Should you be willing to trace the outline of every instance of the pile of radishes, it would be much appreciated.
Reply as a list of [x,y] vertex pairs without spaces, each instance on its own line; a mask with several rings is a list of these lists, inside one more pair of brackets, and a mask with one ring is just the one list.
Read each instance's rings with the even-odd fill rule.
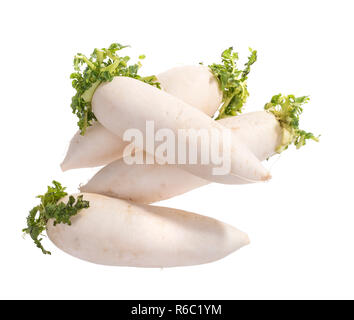
[[[142,77],[137,74],[140,64],[128,66],[128,57],[119,57],[116,52],[124,47],[114,43],[109,49],[96,49],[89,59],[81,54],[76,56],[74,62],[77,73],[73,74],[73,85],[79,93],[73,99],[73,112],[78,115],[80,129],[71,140],[66,156],[61,165],[63,171],[79,168],[104,166],[85,185],[80,186],[80,193],[53,200],[44,201],[60,189],[48,189],[47,198],[42,197],[42,206],[35,207],[42,217],[32,216],[25,231],[36,241],[39,231],[36,227],[45,220],[47,234],[57,247],[78,258],[99,264],[119,266],[150,267],[169,267],[202,264],[220,259],[250,242],[247,235],[231,226],[214,219],[193,213],[170,208],[154,206],[149,204],[176,196],[212,182],[227,184],[242,184],[268,180],[272,177],[261,162],[284,150],[293,143],[299,148],[308,139],[318,140],[313,135],[298,128],[298,117],[309,98],[275,95],[262,111],[240,114],[248,95],[247,86],[247,76],[257,54],[253,51],[243,71],[236,68],[237,56],[231,48],[223,52],[221,64],[176,67],[156,76]],[[126,130],[133,128],[139,129],[145,138],[147,134],[146,121],[154,121],[156,130],[168,128],[177,135],[179,129],[205,129],[220,132],[220,140],[225,129],[231,129],[230,172],[226,175],[213,175],[215,165],[202,163],[192,164],[171,164],[157,161],[141,164],[127,162],[124,157],[129,142],[123,140]],[[136,157],[146,158],[151,151],[146,145],[135,142],[133,152]],[[86,201],[86,205],[78,205],[76,211],[74,201],[79,196]],[[38,239],[36,245],[44,250]],[[210,141],[210,149],[216,142]]]

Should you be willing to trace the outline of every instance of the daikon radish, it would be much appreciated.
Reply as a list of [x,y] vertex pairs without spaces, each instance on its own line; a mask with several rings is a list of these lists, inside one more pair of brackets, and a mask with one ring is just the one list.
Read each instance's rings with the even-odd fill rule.
[[[80,188],[80,192],[92,192],[130,200],[140,203],[150,203],[167,199],[184,193],[210,183],[175,166],[154,164],[148,165],[126,164],[123,159],[113,162],[102,169],[85,185]],[[319,141],[313,134],[299,129],[299,117],[302,111],[302,105],[308,101],[308,97],[300,97],[275,95],[265,106],[266,111],[251,112],[235,117],[230,117],[219,120],[224,126],[231,129],[249,148],[260,160],[264,160],[284,150],[292,143],[298,148],[304,145],[308,139]],[[246,181],[240,180],[240,184]]]
[[[169,94],[145,83],[132,78],[122,77],[116,77],[110,82],[101,84],[96,90],[92,99],[93,112],[100,123],[110,131],[118,136],[123,137],[126,130],[134,128],[140,131],[146,138],[146,127],[147,121],[153,120],[156,130],[167,129],[172,131],[177,138],[179,129],[200,129],[209,130],[213,129],[219,132],[218,140],[213,141],[220,146],[224,143],[222,139],[224,127],[197,109]],[[216,181],[222,183],[233,183],[233,177],[251,181],[267,181],[270,177],[269,172],[262,166],[260,162],[246,146],[234,136],[231,141],[230,152],[230,174],[224,175],[215,175],[214,171],[217,166],[212,163],[200,165],[188,164],[183,165],[184,169],[196,175],[211,181]],[[188,139],[186,146],[195,148],[198,154],[198,159],[202,158],[202,151],[199,146],[191,144]],[[136,148],[143,149],[147,148],[143,142],[135,141]],[[219,148],[212,145],[210,140],[210,150]]]
[[[126,47],[119,44],[113,44],[107,49],[95,49],[90,58],[80,54],[76,55],[74,61],[75,71],[72,75],[74,89],[77,91],[71,106],[74,112],[79,118],[78,125],[80,129],[71,141],[65,158],[61,165],[63,171],[76,168],[100,166],[104,160],[105,164],[111,163],[113,153],[118,160],[122,155],[121,151],[127,145],[118,137],[114,138],[111,133],[105,132],[102,128],[89,130],[90,126],[95,127],[97,122],[91,107],[91,100],[94,92],[102,81],[111,81],[114,76],[121,75],[134,78],[154,86],[159,87],[191,105],[201,110],[210,116],[214,114],[222,103],[218,118],[233,116],[241,112],[244,104],[249,94],[247,88],[247,80],[251,65],[257,60],[257,51],[252,50],[243,70],[237,68],[238,53],[231,47],[223,51],[221,55],[221,63],[214,63],[207,67],[202,65],[177,67],[162,73],[158,76],[140,77],[137,72],[142,63],[127,66],[128,57],[119,57],[116,52]],[[86,137],[85,132],[91,133]],[[99,142],[105,141],[104,145]],[[81,66],[86,66],[85,70]],[[103,135],[97,138],[99,134]],[[118,149],[113,151],[114,147]]]
[[61,164],[61,169],[64,171],[71,169],[93,167],[104,165],[117,159],[119,159],[123,156],[123,152],[128,143],[123,141],[122,139],[109,131],[98,122],[96,121],[93,125],[87,128],[85,135],[81,135],[79,131],[74,135],[71,141],[66,155],[64,160]]
[[213,116],[221,105],[223,95],[218,81],[211,71],[210,68],[202,65],[198,65],[194,66],[186,66],[176,67],[169,70],[158,75],[157,78],[163,90],[202,111],[209,116]]
[[[118,198],[130,200],[139,203],[151,203],[167,199],[184,193],[209,183],[209,181],[198,177],[174,165],[144,164],[126,164],[124,159],[119,159],[104,167],[83,186],[79,189],[82,192],[96,193]],[[218,121],[234,132],[238,137],[244,141],[252,152],[257,156],[259,160],[265,160],[274,154],[282,139],[282,129],[278,120],[270,112],[260,111],[222,119]],[[239,184],[247,183],[244,179],[239,179]]]
[[61,224],[54,226],[50,219],[47,225],[47,234],[49,238],[58,248],[75,257],[98,264],[114,266],[124,266],[154,268],[188,266],[208,263],[222,258],[249,243],[248,235],[231,226],[211,218],[180,210],[168,208],[135,204],[131,202],[107,197],[100,195],[84,193],[82,197],[90,203],[89,207],[71,218],[71,225]]
[[[222,94],[217,80],[208,67],[200,65],[196,66],[189,66],[177,67],[167,71],[157,76],[157,80],[165,91],[170,93],[199,109],[211,116],[216,112],[220,105],[222,100]],[[92,125],[87,128],[84,135],[80,134],[79,130],[72,139],[65,157],[60,168],[64,171],[71,169],[100,166],[111,162],[122,157],[124,149],[128,144],[105,128],[96,120]]]
[[68,195],[65,190],[59,182],[53,180],[53,186],[49,186],[46,193],[37,197],[41,199],[40,203],[31,210],[27,219],[27,226],[23,231],[31,237],[37,247],[42,250],[43,254],[52,254],[43,248],[42,239],[44,231],[56,246],[71,255],[84,260],[99,264],[118,266],[147,267],[165,267],[186,266],[207,263],[220,259],[249,243],[248,235],[231,226],[211,218],[180,210],[162,207],[135,204],[131,202],[88,193]]

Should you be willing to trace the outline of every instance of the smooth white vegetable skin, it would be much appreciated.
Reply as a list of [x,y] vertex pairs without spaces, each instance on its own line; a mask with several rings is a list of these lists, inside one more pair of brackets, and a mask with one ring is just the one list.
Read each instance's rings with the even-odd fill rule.
[[[156,131],[160,129],[169,129],[173,131],[177,137],[179,129],[212,129],[219,130],[221,138],[224,127],[199,110],[187,104],[181,100],[163,91],[135,79],[124,77],[115,77],[111,82],[101,84],[96,90],[92,100],[92,107],[98,121],[110,131],[122,138],[126,130],[133,128],[140,130],[145,138],[146,136],[146,121],[154,121]],[[269,179],[270,175],[260,162],[238,138],[233,136],[230,154],[231,166],[231,171],[229,175],[214,175],[213,170],[216,166],[211,163],[204,165],[182,165],[184,169],[202,178],[221,183],[228,183],[233,184],[233,178],[242,178],[249,181],[264,181]],[[198,159],[201,159],[201,147],[191,146],[197,149]],[[144,144],[139,144],[137,141],[135,144],[137,148],[141,149],[145,148]],[[187,140],[187,148],[191,147]],[[155,147],[159,146],[156,142]]]
[[165,267],[187,266],[208,263],[222,258],[250,242],[247,235],[231,226],[211,218],[179,210],[161,207],[140,205],[125,201],[94,194],[84,194],[84,199],[90,201],[90,208],[82,210],[72,218],[72,226],[59,224],[54,227],[51,220],[47,226],[47,233],[52,242],[59,248],[71,255],[84,260],[103,265],[158,268]]
[[[200,178],[192,174],[173,165],[160,165],[156,164],[146,165],[127,165],[123,159],[115,161],[101,169],[98,173],[91,178],[88,183],[80,188],[80,192],[88,192],[97,193],[109,196],[146,204],[164,200],[182,194],[209,183],[209,181]],[[252,152],[257,156],[259,160],[265,160],[274,154],[281,141],[282,135],[282,130],[279,123],[272,114],[264,111],[259,111],[219,120],[225,126],[232,129],[247,145]],[[240,178],[239,183],[242,184],[246,182]]]
[[[176,67],[160,74],[157,77],[162,87],[162,89],[211,116],[217,111],[222,101],[222,94],[217,80],[213,75],[208,67],[202,66],[184,66],[180,67]],[[94,122],[92,126],[87,129],[84,136],[80,135],[79,131],[75,134],[71,141],[64,160],[61,165],[61,169],[64,171],[77,168],[94,167],[104,165],[122,157],[124,148],[128,145],[121,138],[115,135],[110,132],[97,122]]]
[[282,129],[279,122],[272,113],[264,111],[256,111],[232,117],[224,118],[217,121],[227,128],[231,129],[245,144],[256,157],[261,161],[266,159],[275,154],[277,147],[280,145],[282,137]]
[[61,165],[61,169],[64,171],[72,169],[87,167],[94,167],[104,165],[122,157],[125,146],[126,147],[127,143],[109,131],[98,122],[95,122],[92,126],[88,127],[84,136],[78,131],[74,136],[71,141],[65,158]]
[[208,115],[213,116],[222,102],[223,95],[218,81],[210,70],[209,67],[201,65],[194,66],[188,66],[176,67],[160,74],[157,77],[162,86],[165,91],[202,111]]
[[173,165],[146,164],[140,165],[129,165],[125,163],[123,159],[119,159],[106,166],[90,179],[86,185],[80,187],[80,192],[89,192],[96,193],[116,198],[130,200],[139,203],[147,204],[167,199],[184,193],[209,183],[209,182]]

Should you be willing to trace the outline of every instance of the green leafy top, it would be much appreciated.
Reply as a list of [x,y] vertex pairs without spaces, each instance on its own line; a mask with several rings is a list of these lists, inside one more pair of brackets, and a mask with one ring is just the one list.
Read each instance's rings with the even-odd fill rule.
[[42,239],[42,234],[46,229],[47,223],[49,219],[54,219],[53,224],[55,225],[61,223],[71,225],[70,218],[78,213],[81,209],[89,207],[89,202],[84,200],[82,195],[79,195],[76,200],[73,196],[70,196],[67,203],[61,202],[57,202],[68,194],[65,191],[66,188],[61,186],[59,182],[53,180],[53,187],[49,186],[47,192],[43,195],[36,196],[41,199],[41,203],[30,211],[27,220],[27,228],[22,230],[25,234],[29,234],[38,248],[42,250],[43,254],[51,254],[50,252],[45,250],[41,243]]
[[127,47],[117,43],[112,43],[108,49],[95,49],[89,58],[79,52],[74,58],[74,66],[75,72],[71,74],[72,85],[76,92],[72,99],[71,105],[72,111],[79,119],[78,124],[81,134],[84,135],[87,127],[91,126],[93,121],[97,120],[92,110],[91,102],[94,92],[101,82],[110,82],[116,76],[124,76],[134,78],[160,88],[160,86],[155,76],[142,77],[138,74],[138,70],[141,66],[140,60],[145,59],[144,55],[139,56],[138,64],[128,65],[130,57],[126,56],[122,57],[118,56],[117,51]]
[[245,65],[243,70],[238,69],[237,62],[239,58],[237,52],[233,52],[233,48],[231,47],[222,52],[221,59],[222,57],[222,63],[209,65],[209,67],[215,76],[219,81],[221,89],[223,93],[223,102],[218,115],[217,120],[230,116],[234,116],[242,112],[242,108],[246,101],[249,95],[247,88],[247,80],[251,65],[257,61],[257,51],[250,48],[249,49],[251,53]]
[[296,97],[293,95],[284,96],[280,94],[274,95],[269,103],[265,104],[264,109],[269,112],[273,113],[280,123],[283,130],[283,134],[281,143],[277,148],[276,152],[280,153],[288,148],[289,145],[293,143],[297,149],[305,145],[307,140],[311,139],[317,142],[319,141],[319,137],[315,137],[314,134],[299,129],[299,117],[303,111],[303,107],[302,106],[310,100],[308,96]]

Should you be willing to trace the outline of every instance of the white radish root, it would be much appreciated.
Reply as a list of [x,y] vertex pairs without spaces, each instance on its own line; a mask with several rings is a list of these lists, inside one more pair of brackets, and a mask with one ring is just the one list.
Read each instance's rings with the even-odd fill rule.
[[[209,181],[200,178],[176,166],[172,165],[146,164],[142,165],[136,164],[129,165],[124,162],[124,158],[115,161],[101,169],[98,173],[91,178],[88,183],[80,188],[80,192],[90,192],[147,204],[168,199],[175,196],[182,194],[209,183]],[[259,111],[219,120],[222,124],[231,129],[246,143],[249,148],[261,161],[266,159],[273,155],[281,142],[282,134],[282,130],[279,123],[275,118],[273,114],[263,111]],[[246,182],[240,179],[239,183],[242,184]]]
[[[175,96],[198,109],[211,116],[217,111],[222,101],[222,94],[217,80],[208,67],[200,65],[196,66],[185,66],[173,68],[162,73],[157,76],[163,90]],[[60,166],[63,171],[80,168],[93,167],[104,165],[122,157],[124,148],[128,145],[121,138],[111,133],[96,121],[92,126],[87,128],[85,135],[81,135],[79,131],[74,135],[71,141],[64,160]]]
[[158,80],[161,83],[163,90],[202,111],[209,116],[213,116],[221,104],[223,96],[218,81],[210,70],[209,67],[201,65],[197,65],[193,66],[185,66],[173,68],[162,73],[157,76]]
[[167,199],[184,193],[209,183],[209,182],[173,165],[145,164],[138,164],[129,165],[125,163],[123,159],[119,159],[104,167],[95,175],[85,185],[80,187],[80,192],[91,192],[117,198],[129,200],[139,203],[147,204]]
[[283,131],[279,122],[273,114],[265,111],[257,111],[239,115],[239,116],[224,118],[217,121],[227,128],[232,130],[235,135],[245,143],[245,144],[256,157],[261,161],[265,160],[275,154],[277,148],[281,143]]
[[[96,90],[92,100],[93,111],[100,123],[113,133],[122,138],[126,130],[133,128],[138,129],[146,138],[146,121],[154,121],[155,130],[166,129],[172,130],[177,138],[179,129],[195,129],[216,130],[220,133],[218,141],[213,141],[219,146],[223,144],[222,139],[224,127],[199,110],[163,91],[135,79],[123,77],[115,77],[111,82],[101,84]],[[242,179],[255,182],[268,180],[270,175],[260,162],[237,137],[233,135],[230,151],[230,174],[215,176],[214,169],[218,167],[212,163],[201,165],[185,164],[182,168],[200,177],[212,181],[234,184],[233,178]],[[186,147],[197,148],[197,159],[202,159],[201,148],[190,144],[188,139]],[[134,143],[138,149],[145,149],[144,143],[138,141]],[[219,150],[219,147],[214,147],[210,141],[210,150]]]
[[78,131],[71,140],[65,159],[61,164],[62,171],[73,169],[99,166],[107,164],[107,162],[111,162],[122,157],[124,149],[127,145],[127,143],[109,131],[98,122],[95,122],[92,126],[88,127],[84,136]]
[[185,266],[202,264],[221,259],[250,242],[247,235],[231,226],[211,218],[180,210],[161,207],[141,205],[122,200],[110,198],[100,195],[85,193],[84,199],[90,201],[90,207],[82,210],[71,219],[72,225],[60,224],[53,226],[51,219],[47,224],[47,233],[50,239],[56,246],[72,256],[98,264],[117,266],[146,267],[153,268]]

